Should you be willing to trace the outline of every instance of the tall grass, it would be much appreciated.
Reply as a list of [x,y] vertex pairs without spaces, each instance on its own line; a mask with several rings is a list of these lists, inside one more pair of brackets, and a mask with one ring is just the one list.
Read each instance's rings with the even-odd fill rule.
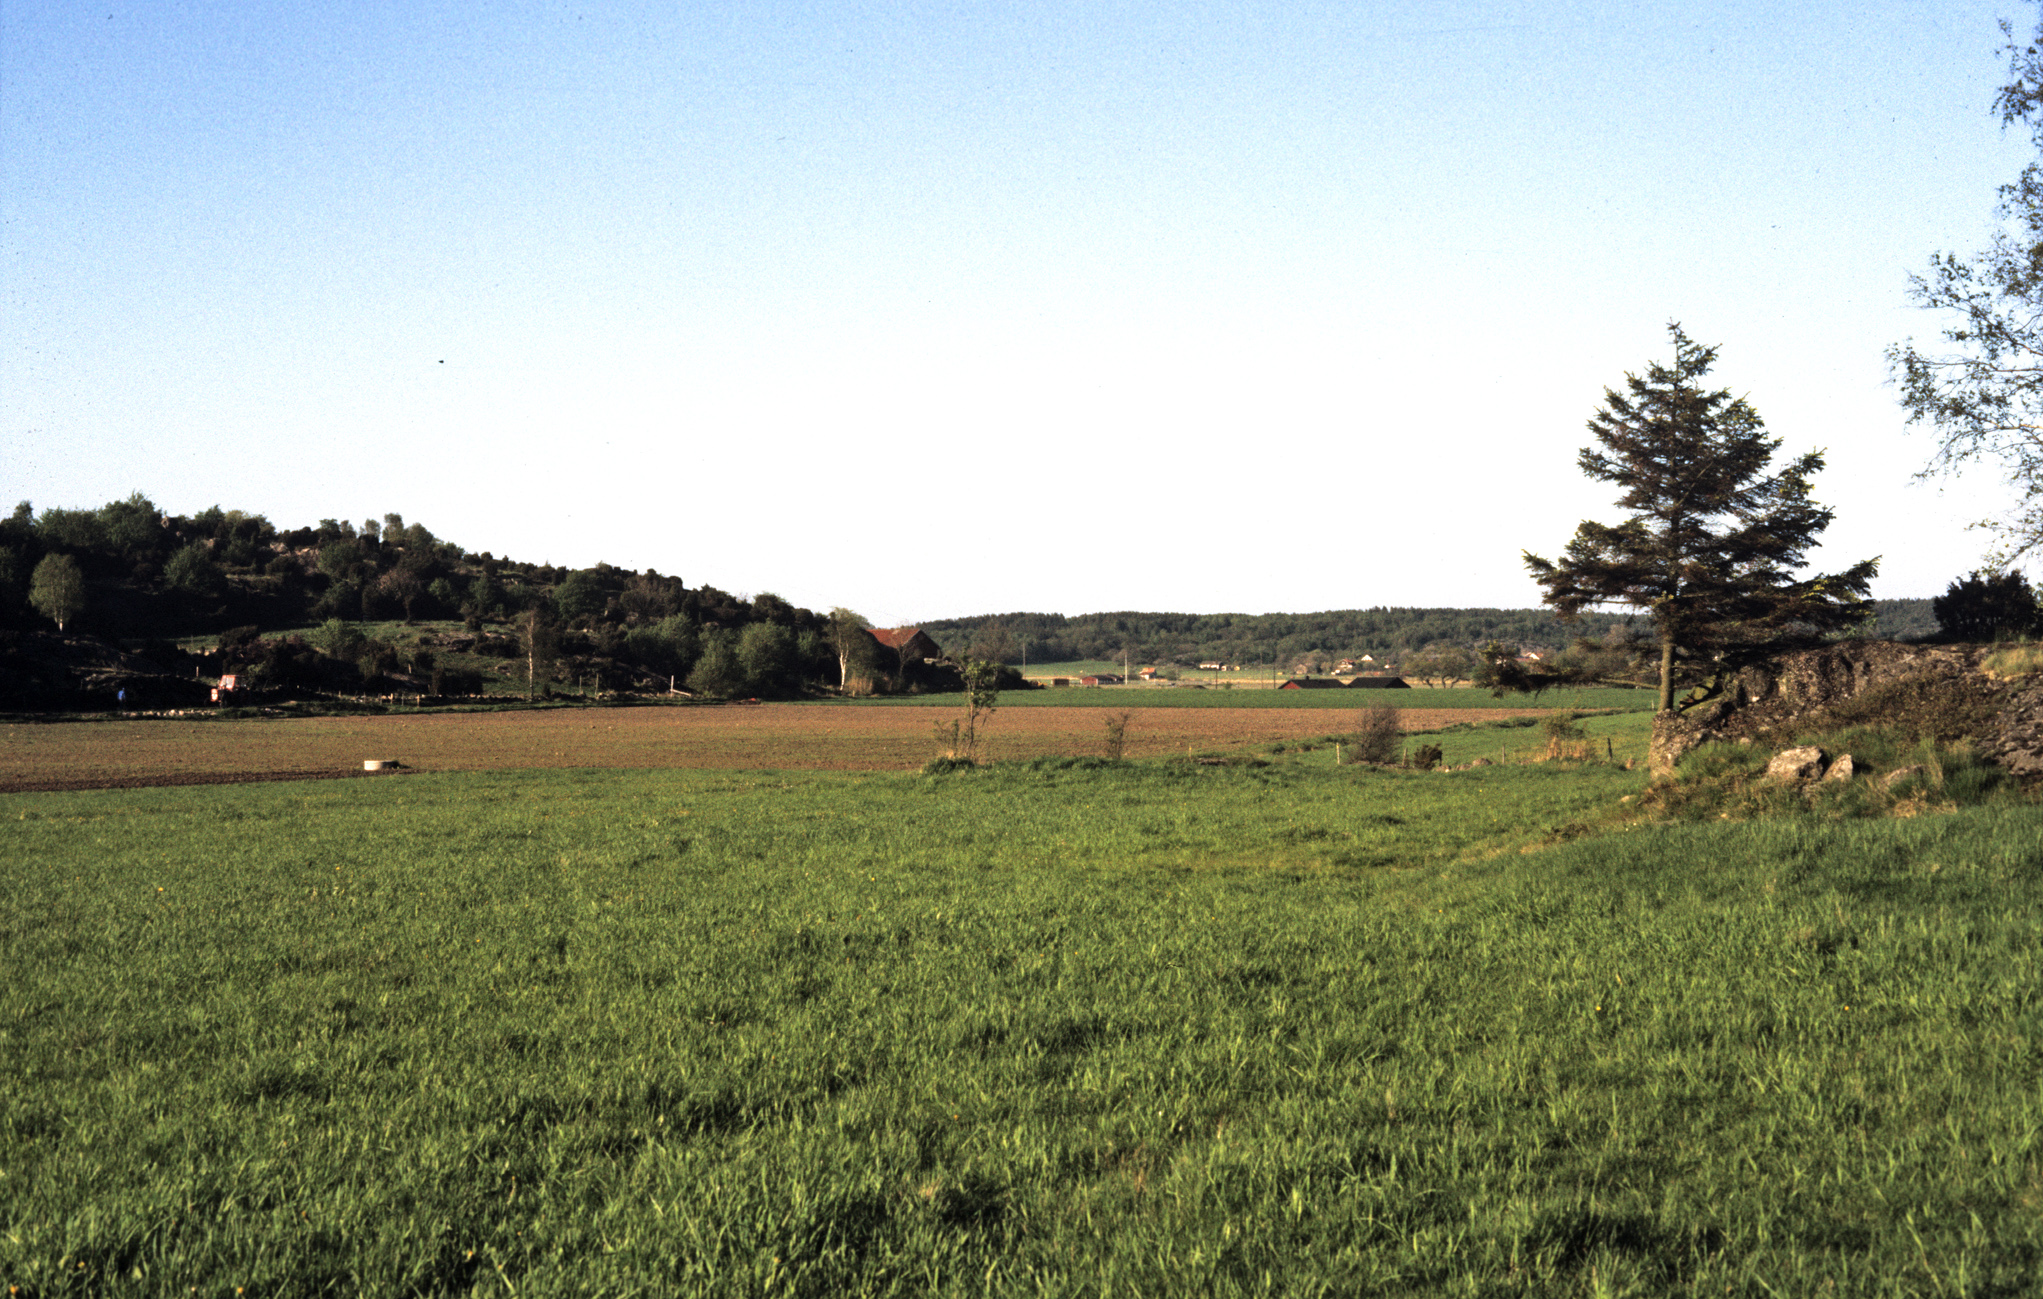
[[1610,765],[1497,767],[1442,776],[1291,763],[1221,768],[1085,760],[918,777],[692,772],[417,776],[387,781],[0,797],[0,1020],[11,1082],[0,1094],[0,1274],[24,1293],[1027,1294],[2018,1294],[2043,1267],[2043,1097],[2037,1090],[2043,815],[2026,803],[1909,820],[1650,826],[1528,853],[1643,780]]

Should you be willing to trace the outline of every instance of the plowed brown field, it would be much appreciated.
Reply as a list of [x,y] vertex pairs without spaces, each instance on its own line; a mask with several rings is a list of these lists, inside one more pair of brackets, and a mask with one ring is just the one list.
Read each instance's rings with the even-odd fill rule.
[[[719,707],[664,707],[233,721],[156,719],[6,725],[0,729],[0,792],[359,776],[364,759],[397,759],[409,769],[429,771],[565,768],[684,768],[897,770],[917,768],[936,753],[932,729],[957,717],[955,708],[771,705]],[[1235,749],[1349,731],[1358,723],[1356,710],[1135,708],[1125,736],[1130,757]],[[1000,712],[983,726],[982,757],[1001,760],[1100,754],[1105,734],[1101,709],[1033,707]],[[1525,714],[1525,710],[1404,709],[1399,716],[1406,731]]]

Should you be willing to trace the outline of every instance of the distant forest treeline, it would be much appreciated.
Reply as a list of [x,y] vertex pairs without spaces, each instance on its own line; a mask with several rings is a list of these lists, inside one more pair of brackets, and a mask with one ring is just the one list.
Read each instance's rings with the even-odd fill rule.
[[[360,524],[326,518],[311,526],[280,529],[262,515],[216,507],[188,516],[166,514],[139,493],[92,510],[17,508],[0,522],[0,693],[22,702],[166,687],[138,680],[152,674],[192,684],[196,665],[172,641],[205,637],[213,646],[198,668],[206,677],[231,672],[262,689],[333,694],[403,691],[456,694],[523,683],[528,694],[554,682],[603,683],[610,689],[664,689],[673,681],[707,696],[791,696],[836,689],[848,665],[890,690],[953,689],[954,671],[875,653],[848,610],[825,616],[764,592],[746,599],[650,569],[636,572],[604,564],[578,571],[469,551],[394,513]],[[1493,640],[1544,651],[1622,631],[1623,617],[1591,614],[1570,628],[1543,610],[1373,608],[1308,614],[1004,614],[924,624],[939,647],[1014,663],[1133,657],[1146,663],[1326,664],[1339,655],[1397,660],[1431,644],[1475,648]],[[38,655],[20,633],[54,628],[101,639],[156,666],[122,662],[79,685],[79,670]],[[1880,620],[1861,634],[1901,637],[1934,633],[1928,600],[1880,602]],[[363,624],[462,621],[466,633],[369,634]]]
[[[1070,616],[1028,612],[965,617],[923,624],[925,631],[946,647],[1009,642],[1032,662],[1132,659],[1145,663],[1195,664],[1206,660],[1290,667],[1302,661],[1368,655],[1392,661],[1432,645],[1446,644],[1473,650],[1494,640],[1545,653],[1558,652],[1584,636],[1599,640],[1631,623],[1643,632],[1650,619],[1588,612],[1573,624],[1562,624],[1549,609],[1373,608],[1298,614],[1200,614],[1113,612]],[[1928,598],[1877,601],[1877,618],[1857,634],[1894,639],[1931,635],[1937,629]]]

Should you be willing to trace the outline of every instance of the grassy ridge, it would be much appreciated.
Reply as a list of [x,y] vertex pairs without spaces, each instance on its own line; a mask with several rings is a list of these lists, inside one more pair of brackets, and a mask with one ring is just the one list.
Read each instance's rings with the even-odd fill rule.
[[342,1292],[701,1293],[1509,1292],[2017,1294],[2043,1260],[2036,966],[2043,935],[2038,808],[2007,806],[1904,822],[1785,822],[1637,830],[1524,855],[1641,780],[1614,768],[1495,768],[1440,777],[1294,764],[1239,768],[1048,764],[943,778],[707,772],[423,776],[402,781],[0,797],[0,1025],[15,1081],[0,1097],[0,1274],[30,1293]]

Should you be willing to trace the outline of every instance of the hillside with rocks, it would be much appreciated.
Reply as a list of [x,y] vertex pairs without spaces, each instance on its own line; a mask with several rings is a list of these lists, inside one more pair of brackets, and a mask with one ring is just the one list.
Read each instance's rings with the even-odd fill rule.
[[2011,652],[2006,646],[1909,644],[1883,641],[1848,641],[1793,653],[1740,671],[1725,682],[1715,697],[1656,719],[1650,753],[1653,770],[1665,772],[1696,747],[1714,741],[1788,745],[1797,734],[1865,726],[1887,726],[1946,743],[1969,740],[1977,754],[2029,782],[2043,780],[2043,674],[2013,675],[1997,670],[1996,663]]

